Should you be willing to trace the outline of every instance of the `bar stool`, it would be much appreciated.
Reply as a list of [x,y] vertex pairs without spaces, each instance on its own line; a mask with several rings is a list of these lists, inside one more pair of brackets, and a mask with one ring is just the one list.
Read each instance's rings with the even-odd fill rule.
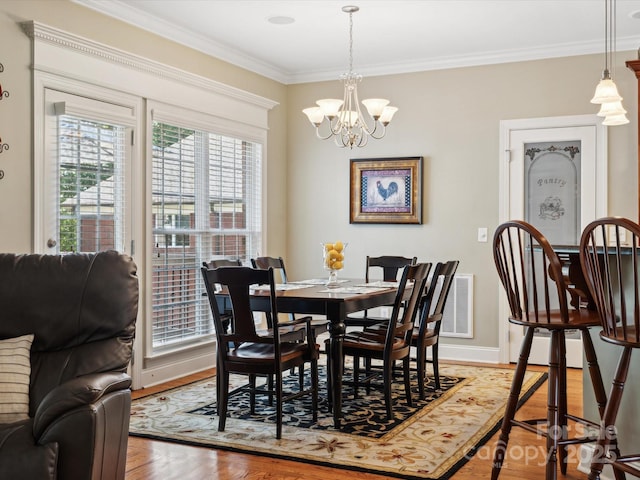
[[[525,332],[495,452],[491,479],[497,479],[506,455],[510,432],[513,426],[521,427],[546,439],[546,480],[557,479],[557,464],[559,459],[561,472],[566,475],[568,445],[592,441],[598,436],[577,437],[568,435],[568,421],[597,429],[598,424],[576,416],[567,411],[566,343],[565,332],[570,329],[576,329],[580,331],[597,403],[602,414],[606,400],[606,396],[595,352],[588,328],[598,326],[600,322],[597,312],[585,309],[569,309],[568,304],[568,289],[562,274],[562,264],[547,239],[534,226],[522,221],[509,221],[499,226],[494,234],[493,245],[496,268],[506,294],[510,309],[509,322],[524,327]],[[515,414],[536,328],[546,330],[550,333],[550,346],[548,368],[548,406],[546,419],[515,420]]]
[[583,232],[580,245],[580,259],[586,281],[599,313],[603,330],[600,334],[601,339],[608,343],[622,347],[620,358],[612,382],[609,400],[606,406],[600,428],[600,433],[592,460],[589,480],[598,480],[605,464],[612,465],[617,479],[623,479],[625,472],[640,477],[640,469],[630,463],[640,461],[640,453],[622,456],[618,447],[616,433],[616,424],[631,420],[637,422],[637,416],[632,418],[623,418],[621,422],[617,418],[629,369],[632,350],[640,348],[640,266],[638,261],[640,234],[640,226],[628,219],[617,217],[606,217],[590,223]]

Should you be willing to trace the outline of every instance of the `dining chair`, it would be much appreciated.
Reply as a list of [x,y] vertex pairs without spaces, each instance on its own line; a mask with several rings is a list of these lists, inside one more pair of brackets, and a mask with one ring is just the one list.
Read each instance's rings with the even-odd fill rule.
[[[306,329],[306,340],[302,342],[282,341],[278,328],[274,328],[264,335],[258,335],[254,318],[255,311],[251,301],[250,287],[257,285],[267,285],[269,292],[269,309],[274,319],[278,318],[276,299],[276,290],[273,269],[264,270],[247,267],[222,267],[215,269],[209,269],[203,266],[201,270],[215,323],[219,363],[216,367],[217,379],[219,383],[217,403],[219,416],[218,431],[224,431],[227,417],[229,386],[229,374],[249,375],[250,382],[242,389],[249,391],[251,403],[251,414],[255,414],[255,394],[260,393],[276,397],[276,438],[280,439],[282,435],[283,402],[295,399],[308,394],[312,396],[312,408],[313,422],[317,421],[318,395],[318,362],[319,350],[310,324]],[[310,363],[311,386],[305,390],[300,384],[298,392],[283,392],[283,372],[296,367],[304,367],[305,363]],[[226,287],[226,294],[230,300],[234,319],[232,332],[225,332],[222,328],[222,316],[218,306],[218,296],[223,294],[216,292],[216,284]],[[275,377],[274,386],[270,389],[270,383],[260,386],[255,381],[256,374]],[[297,321],[309,323],[309,317]]]
[[242,266],[242,261],[239,259],[223,258],[218,259],[214,259],[207,262],[203,262],[203,266],[210,268],[215,268],[233,266]]
[[[277,272],[280,277],[281,282],[285,284],[288,283],[287,275],[284,261],[282,257],[275,257],[263,256],[250,259],[254,268],[266,269],[270,268],[274,268],[274,274]],[[316,338],[323,333],[327,332],[328,328],[328,323],[326,319],[311,319],[311,326],[314,330],[314,334]],[[292,312],[288,315],[291,322],[295,321],[296,317]],[[304,328],[304,324],[298,324],[298,328]],[[269,323],[271,321],[269,315],[267,318]]]
[[[441,388],[439,372],[438,353],[438,347],[439,333],[446,303],[459,262],[455,261],[449,261],[445,263],[438,262],[433,269],[431,280],[427,282],[424,294],[421,299],[419,310],[412,335],[412,344],[416,349],[416,356],[417,374],[420,398],[425,399],[426,363],[432,363],[434,371],[434,378],[436,390]],[[386,327],[386,322],[376,324],[370,327],[365,327],[365,331],[381,333]],[[432,350],[432,360],[427,359],[427,350],[430,346]]]
[[624,472],[640,477],[640,469],[638,465],[640,453],[622,456],[618,447],[616,433],[616,426],[631,421],[637,421],[637,416],[618,419],[619,409],[630,368],[630,361],[633,349],[640,349],[640,266],[638,261],[640,236],[640,225],[628,219],[617,217],[606,217],[591,222],[583,231],[580,244],[580,260],[588,287],[596,305],[602,328],[599,336],[603,341],[622,348],[617,368],[613,376],[609,399],[606,405],[600,426],[598,442],[595,447],[589,476],[590,480],[598,480],[605,464],[611,465],[617,478],[624,478]]
[[[222,258],[220,259],[214,259],[207,262],[206,261],[202,263],[202,266],[210,269],[213,268],[236,266],[242,266],[241,259],[232,259]],[[226,332],[229,329],[232,319],[231,311],[227,311],[223,313],[222,325]],[[203,294],[206,295],[206,292]]]
[[[273,268],[275,274],[277,274],[281,283],[288,283],[287,275],[284,261],[282,257],[261,256],[251,259],[252,267],[263,269]],[[288,341],[304,341],[304,333],[307,323],[296,322],[296,317],[294,313],[289,313],[289,324],[279,326],[281,337],[285,337]],[[314,331],[314,338],[328,331],[328,322],[326,320],[309,318],[311,327]],[[271,328],[273,322],[269,312],[265,312],[268,326]],[[303,383],[303,368],[299,369],[299,381]]]
[[[496,229],[493,239],[493,250],[495,265],[509,305],[509,322],[523,327],[525,331],[495,451],[491,479],[497,479],[506,455],[510,432],[515,425],[546,439],[546,480],[556,479],[558,461],[561,472],[565,475],[568,461],[567,446],[595,440],[597,435],[569,436],[569,421],[586,426],[583,430],[587,432],[598,424],[568,412],[567,405],[566,349],[565,334],[568,330],[578,330],[582,335],[582,343],[600,415],[607,400],[593,344],[588,329],[601,324],[597,312],[583,308],[578,309],[568,308],[568,289],[563,275],[561,262],[548,241],[540,231],[525,221],[514,220],[503,223]],[[550,346],[548,366],[548,406],[546,419],[515,420],[515,416],[534,336],[535,330],[546,331],[550,334]]]
[[[415,265],[417,261],[417,257],[408,258],[401,256],[366,256],[365,282],[368,283],[376,278],[376,273],[382,273],[382,281],[389,282],[394,282],[398,281],[398,275],[400,270],[407,265]],[[380,322],[385,322],[389,320],[389,317],[372,315],[369,311],[365,310],[357,315],[348,315],[344,322],[347,327],[365,327],[373,325]]]
[[[289,341],[304,341],[305,337],[304,332],[304,323],[296,324],[291,323],[278,326],[281,339]],[[203,262],[203,266],[207,268],[232,267],[242,266],[242,262],[240,259],[224,258],[219,258],[207,262]],[[233,319],[232,312],[229,309],[222,314],[222,325],[226,332],[229,328]],[[267,323],[267,331],[263,330],[258,331],[259,334],[265,334],[269,329],[273,328],[273,323],[270,314],[266,313]],[[274,380],[272,376],[268,377],[269,386],[272,390]],[[300,369],[300,380],[301,386],[304,380],[303,375],[304,369]],[[271,395],[269,399],[269,404],[272,404],[273,397]],[[282,272],[283,277],[286,281],[286,273]],[[255,381],[253,377],[250,381]],[[254,263],[253,258],[250,262]]]
[[[420,311],[417,324],[413,329],[412,344],[416,349],[416,358],[418,381],[420,398],[425,399],[426,362],[433,364],[435,388],[441,389],[439,372],[438,351],[439,334],[443,317],[444,310],[459,263],[459,261],[449,261],[445,263],[436,263],[431,281],[426,288],[426,292],[421,300]],[[427,360],[427,350],[431,346],[432,360]]]
[[[359,385],[364,384],[370,389],[372,379],[381,373],[377,371],[367,371],[365,378],[360,379],[359,358],[382,360],[382,382],[387,416],[390,420],[393,416],[391,391],[392,387],[394,366],[396,361],[401,360],[403,364],[404,384],[407,405],[412,407],[410,369],[410,358],[411,340],[415,318],[431,266],[430,262],[404,266],[401,277],[399,281],[390,319],[387,323],[386,331],[382,334],[363,330],[345,334],[342,347],[344,356],[353,356],[353,379],[354,397],[358,395]],[[327,369],[329,373],[328,385],[331,386],[331,364]],[[409,287],[411,291],[409,297],[405,300],[405,291]]]
[[[218,259],[213,259],[207,262],[206,261],[202,262],[202,266],[209,269],[217,268],[222,267],[233,267],[242,266],[242,263],[240,259],[224,258],[216,258]],[[233,318],[231,310],[226,310],[223,312],[221,312],[221,325],[225,332],[229,331]],[[216,388],[219,389],[220,387],[220,382],[216,382]],[[207,296],[206,289],[203,295]],[[218,358],[217,363],[220,361]],[[219,399],[219,393],[218,396]]]

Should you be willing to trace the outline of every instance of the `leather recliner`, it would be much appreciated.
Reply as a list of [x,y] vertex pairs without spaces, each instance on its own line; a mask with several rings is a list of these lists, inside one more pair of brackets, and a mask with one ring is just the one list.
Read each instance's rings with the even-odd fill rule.
[[63,479],[67,480],[102,479],[124,479],[131,400],[131,379],[127,372],[132,353],[139,294],[135,263],[130,256],[113,251],[104,251],[99,253],[58,255],[16,254],[0,254],[0,340],[30,334],[34,335],[31,351],[31,375],[29,385],[29,419],[0,425],[0,479]]

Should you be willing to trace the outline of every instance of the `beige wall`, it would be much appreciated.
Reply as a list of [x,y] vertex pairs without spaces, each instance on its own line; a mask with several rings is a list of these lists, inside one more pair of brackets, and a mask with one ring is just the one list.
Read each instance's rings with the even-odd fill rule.
[[[441,339],[441,343],[483,347],[498,347],[498,313],[498,286],[490,243],[477,243],[477,227],[489,227],[489,241],[498,222],[499,159],[499,121],[509,119],[587,114],[597,113],[597,108],[589,102],[600,76],[601,55],[425,72],[383,77],[364,78],[359,90],[361,98],[383,96],[400,108],[384,139],[357,150],[339,149],[330,140],[318,141],[300,110],[320,98],[341,96],[338,81],[290,86],[288,108],[289,196],[289,223],[293,228],[288,257],[295,270],[292,275],[305,277],[319,274],[319,242],[339,239],[348,243],[344,276],[362,275],[365,255],[393,254],[416,255],[422,261],[436,261],[456,258],[461,261],[458,272],[474,274],[475,292],[475,339]],[[349,158],[424,156],[424,224],[406,226],[349,224]],[[637,218],[636,184],[637,172],[637,86],[634,74],[624,66],[624,59],[635,58],[629,53],[620,53],[616,79],[632,122],[625,126],[609,128],[609,213]]]
[[[329,141],[318,141],[300,110],[319,98],[340,95],[341,84],[337,81],[286,86],[173,43],[64,0],[3,0],[0,4],[0,61],[5,66],[0,82],[12,95],[0,101],[0,136],[11,148],[0,155],[0,167],[7,175],[0,182],[0,251],[32,251],[32,206],[30,42],[17,23],[34,20],[255,93],[280,103],[269,114],[267,207],[268,251],[262,253],[286,256],[292,278],[322,276],[320,242],[338,240],[349,242],[344,276],[362,276],[365,254],[387,254],[416,255],[425,262],[459,258],[461,272],[475,275],[475,338],[467,340],[444,339],[445,344],[498,348],[497,281],[492,261],[490,243],[477,243],[477,227],[488,227],[490,236],[498,221],[499,120],[508,119],[596,113],[596,107],[588,103],[600,75],[602,60],[600,55],[365,78],[360,88],[362,97],[385,96],[400,108],[384,141],[375,141],[363,149],[339,149]],[[349,158],[424,156],[423,225],[349,225]],[[619,53],[616,80],[633,123],[609,129],[609,213],[636,218],[637,138],[637,101],[635,76],[624,65],[624,60],[635,57],[635,52]]]

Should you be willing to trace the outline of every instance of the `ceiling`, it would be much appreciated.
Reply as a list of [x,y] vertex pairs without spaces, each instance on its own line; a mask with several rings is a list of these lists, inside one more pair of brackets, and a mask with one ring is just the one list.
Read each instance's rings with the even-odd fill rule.
[[[605,0],[308,0],[71,0],[79,4],[286,84],[335,79],[349,68],[349,15],[341,11],[344,5],[358,5],[361,11],[353,14],[353,68],[355,72],[368,76],[596,53],[604,53]],[[637,50],[640,46],[640,0],[617,0],[616,50]],[[272,17],[289,17],[293,23],[269,22]]]

